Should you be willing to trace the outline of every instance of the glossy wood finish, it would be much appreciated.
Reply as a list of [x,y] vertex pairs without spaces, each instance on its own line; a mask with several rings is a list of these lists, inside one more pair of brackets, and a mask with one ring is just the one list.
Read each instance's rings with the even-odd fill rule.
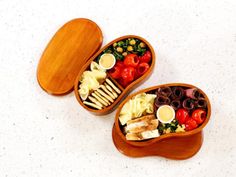
[[[105,46],[101,49],[94,55],[92,57],[82,68],[79,73],[74,85],[74,91],[77,99],[81,106],[82,106],[87,110],[95,114],[100,115],[104,115],[110,113],[115,107],[129,92],[140,84],[144,82],[150,75],[155,65],[155,55],[154,51],[152,47],[146,40],[141,37],[133,35],[126,35],[128,36],[123,36],[116,39],[112,41]],[[83,72],[88,68],[91,62],[95,60],[102,51],[114,43],[119,41],[122,40],[126,39],[127,38],[136,38],[142,41],[146,44],[150,51],[152,55],[152,61],[149,70],[141,77],[137,79],[130,84],[125,88],[123,88],[114,80],[108,76],[110,80],[111,79],[114,82],[121,88],[122,92],[116,100],[109,106],[101,110],[93,109],[83,104],[78,92],[79,81],[81,77]]]
[[100,29],[97,24],[92,21],[88,19],[79,18],[70,21],[61,27],[56,33],[48,44],[42,55],[38,65],[37,74],[37,78],[40,85],[45,91],[51,94],[60,95],[70,92],[73,88],[75,80],[81,68],[86,62],[100,47],[102,43],[102,33]]
[[[166,134],[156,138],[145,141],[139,141],[141,142],[133,141],[128,141],[125,137],[120,128],[119,123],[119,115],[122,108],[125,103],[134,96],[140,93],[152,91],[164,86],[179,86],[188,87],[192,88],[193,87],[197,88],[198,87],[189,84],[179,83],[174,83],[170,84],[165,84],[141,90],[140,91],[128,96],[119,106],[116,115],[115,120],[115,124],[113,128],[113,141],[116,146],[118,150],[126,155],[134,157],[139,156],[158,155],[163,156],[168,158],[179,159],[185,159],[193,156],[199,149],[201,147],[203,136],[201,132],[208,122],[210,118],[211,112],[211,107],[210,102],[206,94],[202,90],[198,88],[200,92],[203,94],[207,102],[207,115],[206,119],[203,124],[194,130],[182,133],[172,133]],[[179,152],[184,152],[180,154],[171,151],[170,145],[177,148]],[[189,151],[186,150],[186,147],[188,147]],[[127,150],[130,148],[135,150]],[[155,149],[151,150],[151,148],[152,147]],[[146,152],[139,152],[144,151]]]
[[197,153],[201,147],[203,140],[203,136],[202,131],[199,132],[195,134],[188,136],[177,137],[169,138],[165,140],[161,140],[157,143],[153,143],[147,146],[135,146],[128,144],[120,137],[115,128],[113,125],[112,134],[113,141],[117,149],[122,153],[127,156],[134,157],[155,156],[161,156],[172,159],[178,159],[178,160],[190,158],[191,157]]

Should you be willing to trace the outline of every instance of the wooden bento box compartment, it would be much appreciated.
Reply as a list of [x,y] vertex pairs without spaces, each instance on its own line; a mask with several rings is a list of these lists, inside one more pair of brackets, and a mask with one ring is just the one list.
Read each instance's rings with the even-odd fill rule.
[[[91,57],[81,69],[76,79],[74,86],[74,92],[78,101],[80,104],[82,106],[87,110],[93,113],[100,115],[102,115],[110,113],[115,107],[129,92],[147,79],[150,75],[154,68],[155,64],[155,54],[153,49],[149,42],[147,41],[143,38],[139,36],[131,35],[126,35],[128,36],[123,36],[116,39],[112,41],[99,50],[96,54]],[[103,52],[103,51],[111,46],[115,43],[117,43],[120,41],[128,40],[129,39],[136,39],[140,41],[146,45],[146,49],[151,52],[151,60],[149,63],[149,69],[141,76],[137,78],[126,86],[126,87],[123,86],[107,72],[107,78],[109,78],[121,91],[121,92],[111,105],[108,106],[101,109],[100,110],[86,105],[84,104],[82,99],[78,92],[81,78],[84,71],[88,71],[91,63],[95,61],[98,62],[98,58]]]
[[[211,107],[210,102],[206,94],[200,89],[195,86],[189,84],[179,83],[174,83],[170,84],[165,84],[144,89],[137,92],[133,94],[128,96],[119,106],[115,117],[115,121],[112,133],[113,141],[117,149],[122,153],[128,156],[135,157],[151,156],[155,155],[175,159],[184,159],[189,158],[196,154],[200,148],[202,144],[203,139],[203,135],[202,131],[208,122],[210,118],[211,114]],[[170,133],[163,134],[155,138],[151,138],[146,140],[138,141],[131,141],[126,139],[123,128],[121,124],[119,119],[120,113],[124,105],[130,100],[134,98],[138,95],[144,93],[155,93],[158,89],[164,87],[182,87],[186,89],[190,89],[192,88],[197,89],[204,99],[206,103],[205,107],[202,109],[206,111],[206,116],[201,124],[197,127],[191,130],[183,132],[175,133]],[[192,108],[191,113],[196,110],[200,108]],[[155,110],[153,114],[156,114],[156,110]]]

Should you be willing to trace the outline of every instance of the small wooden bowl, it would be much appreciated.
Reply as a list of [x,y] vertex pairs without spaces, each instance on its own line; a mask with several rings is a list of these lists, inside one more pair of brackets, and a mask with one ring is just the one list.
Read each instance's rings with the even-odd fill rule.
[[155,90],[161,87],[168,86],[180,86],[193,88],[197,88],[193,85],[181,83],[173,83],[171,84],[165,84],[156,86],[141,90],[133,94],[128,96],[119,106],[116,115],[112,133],[113,141],[117,149],[122,153],[128,156],[135,157],[150,156],[154,155],[161,156],[168,158],[177,159],[184,159],[189,158],[196,154],[202,145],[203,137],[202,131],[208,122],[210,118],[211,112],[211,107],[210,102],[206,94],[202,90],[198,88],[201,93],[202,93],[207,103],[207,115],[206,119],[202,125],[195,129],[191,131],[180,133],[171,133],[162,135],[156,138],[144,141],[136,142],[138,141],[128,141],[125,137],[120,128],[119,119],[119,115],[122,108],[125,103],[133,97],[138,94]]
[[[114,110],[115,107],[121,100],[123,98],[133,89],[143,82],[149,77],[153,70],[155,63],[155,54],[153,49],[149,42],[147,41],[143,38],[138,36],[132,35],[127,35],[118,38],[112,41],[106,45],[102,48],[87,61],[85,65],[81,68],[79,73],[75,81],[74,87],[74,91],[77,99],[81,106],[82,106],[87,110],[95,114],[100,115],[104,115],[109,113]],[[102,53],[104,49],[108,48],[110,46],[114,43],[128,38],[136,38],[140,40],[146,44],[148,49],[150,50],[152,56],[152,60],[150,66],[150,67],[146,73],[142,76],[131,83],[125,88],[122,87],[118,82],[108,75],[108,78],[113,82],[120,88],[121,92],[121,93],[111,105],[107,107],[100,110],[90,108],[84,104],[83,103],[78,92],[79,84],[79,82],[81,78],[83,72],[88,68],[92,61],[94,61],[98,56],[98,55]]]

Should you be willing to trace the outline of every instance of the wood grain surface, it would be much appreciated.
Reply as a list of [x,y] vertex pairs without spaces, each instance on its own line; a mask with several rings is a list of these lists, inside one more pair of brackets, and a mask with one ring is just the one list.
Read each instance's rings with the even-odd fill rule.
[[42,55],[38,65],[37,74],[37,78],[40,85],[47,93],[58,95],[62,95],[67,93],[73,90],[74,83],[79,71],[86,62],[100,47],[102,43],[102,33],[100,29],[97,24],[90,20],[82,18],[78,18],[70,21],[61,27],[56,33],[48,44]]
[[127,156],[134,157],[156,156],[160,156],[172,159],[180,160],[189,158],[196,154],[199,150],[201,148],[203,140],[203,135],[202,131],[199,132],[195,134],[187,136],[175,137],[170,137],[170,138],[153,143],[147,146],[135,146],[128,144],[120,137],[115,128],[115,126],[113,126],[112,132],[112,136],[114,144],[119,151],[123,154]]

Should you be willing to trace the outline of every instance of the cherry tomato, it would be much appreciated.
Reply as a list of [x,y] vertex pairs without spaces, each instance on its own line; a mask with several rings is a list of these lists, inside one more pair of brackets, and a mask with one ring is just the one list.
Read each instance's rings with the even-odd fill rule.
[[201,109],[198,109],[194,111],[193,110],[192,117],[197,123],[198,124],[202,124],[206,118],[206,112],[205,111]]
[[185,129],[188,131],[192,130],[198,127],[198,125],[196,121],[194,119],[190,118],[185,122]]
[[137,71],[137,67],[135,70],[134,80],[135,78],[136,80],[139,76]]
[[151,60],[151,52],[150,51],[146,51],[143,56],[139,57],[140,63],[144,63],[142,62],[146,63],[149,63]]
[[123,68],[124,66],[124,62],[122,61],[117,60],[115,66],[117,66]]
[[108,72],[111,76],[112,78],[117,79],[121,77],[122,69],[118,66],[114,66],[113,68],[108,71]]
[[126,82],[130,82],[134,80],[135,73],[135,69],[133,67],[129,66],[127,67],[125,67],[122,72],[121,75],[121,76],[125,83]]
[[189,117],[188,111],[185,109],[181,108],[177,110],[176,114],[176,118],[180,124],[184,124],[186,122]]
[[137,55],[135,54],[129,54],[125,57],[124,62],[124,63],[126,66],[137,67],[139,63],[139,59]]
[[140,63],[137,68],[137,74],[138,76],[142,76],[149,68],[149,64],[145,63]]
[[121,74],[124,67],[124,63],[121,61],[116,61],[116,63],[114,67],[107,72],[111,75],[112,78],[117,79],[121,78]]
[[130,81],[125,80],[121,78],[117,81],[124,87],[127,87],[125,86],[129,85]]

